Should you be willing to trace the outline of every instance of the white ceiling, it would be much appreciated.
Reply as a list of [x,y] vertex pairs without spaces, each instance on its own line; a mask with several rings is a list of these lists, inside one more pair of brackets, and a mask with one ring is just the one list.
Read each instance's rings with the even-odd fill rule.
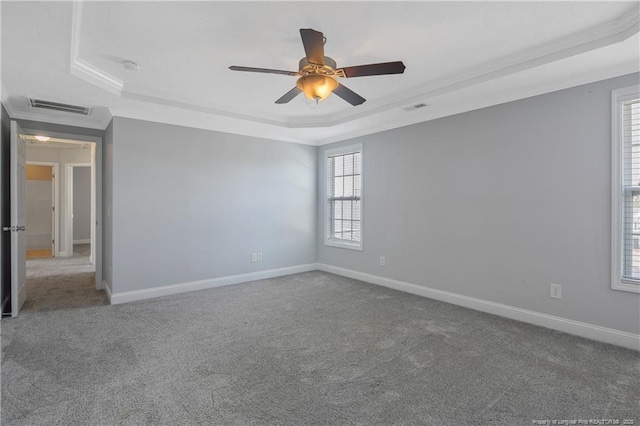
[[[208,2],[2,2],[2,98],[12,117],[104,129],[114,115],[311,144],[327,143],[629,73],[640,71],[639,2]],[[340,81],[368,100],[356,108],[334,95],[312,108],[302,95],[282,106],[273,102],[295,85],[295,77],[229,71],[229,64],[297,71],[297,63],[304,55],[298,29],[314,28],[326,36],[325,54],[335,59],[339,67],[402,60],[407,67],[404,74],[346,79]],[[89,117],[32,109],[25,100],[29,97],[93,107]],[[123,69],[122,60],[136,61],[141,68],[134,72]],[[407,112],[406,107],[422,102],[429,106]]]

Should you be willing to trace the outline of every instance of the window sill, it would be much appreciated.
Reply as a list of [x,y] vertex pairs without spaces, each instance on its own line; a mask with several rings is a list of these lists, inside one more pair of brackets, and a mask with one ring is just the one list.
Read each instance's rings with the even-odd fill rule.
[[347,249],[353,250],[362,251],[362,243],[360,242],[348,242],[339,240],[331,239],[326,239],[325,241],[325,245],[328,246]]
[[615,282],[611,285],[613,290],[630,292],[635,293],[640,293],[640,284],[633,284],[623,281],[618,281],[620,282]]

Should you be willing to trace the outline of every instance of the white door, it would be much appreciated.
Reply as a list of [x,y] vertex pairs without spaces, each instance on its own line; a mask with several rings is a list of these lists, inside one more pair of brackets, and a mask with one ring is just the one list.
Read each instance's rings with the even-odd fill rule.
[[55,217],[55,205],[56,195],[55,190],[56,186],[55,181],[56,178],[55,173],[55,169],[52,165],[51,170],[52,177],[51,182],[52,209],[51,210],[51,257],[55,257],[55,228],[56,224]]
[[25,189],[26,148],[24,139],[21,138],[22,130],[15,121],[11,121],[10,159],[11,185],[11,309],[12,317],[16,317],[26,298],[26,239]]

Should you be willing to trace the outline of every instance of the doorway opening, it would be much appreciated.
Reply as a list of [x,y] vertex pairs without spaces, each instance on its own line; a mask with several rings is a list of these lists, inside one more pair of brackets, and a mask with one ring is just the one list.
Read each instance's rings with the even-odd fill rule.
[[58,240],[58,187],[57,181],[59,174],[59,162],[27,161],[26,168],[25,202],[26,220],[26,259],[34,259],[55,257],[59,255],[55,242]]
[[[31,171],[40,173],[38,182],[30,178],[30,171],[26,172],[25,201],[27,231],[26,290],[24,309],[37,311],[106,305],[109,301],[101,287],[98,227],[97,200],[99,196],[97,149],[98,142],[79,140],[58,136],[50,137],[44,142],[25,132],[26,158],[27,166],[42,167]],[[50,237],[48,251],[43,246]],[[50,172],[51,180],[45,181]]]

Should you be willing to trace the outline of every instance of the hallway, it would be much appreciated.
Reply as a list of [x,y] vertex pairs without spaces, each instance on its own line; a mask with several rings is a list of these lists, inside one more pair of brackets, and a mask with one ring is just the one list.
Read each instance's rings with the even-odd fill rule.
[[104,291],[95,290],[95,267],[90,262],[90,245],[86,244],[74,245],[74,257],[31,259],[27,260],[27,297],[23,311],[47,311],[63,309],[86,308],[95,306],[108,305],[107,297]]

